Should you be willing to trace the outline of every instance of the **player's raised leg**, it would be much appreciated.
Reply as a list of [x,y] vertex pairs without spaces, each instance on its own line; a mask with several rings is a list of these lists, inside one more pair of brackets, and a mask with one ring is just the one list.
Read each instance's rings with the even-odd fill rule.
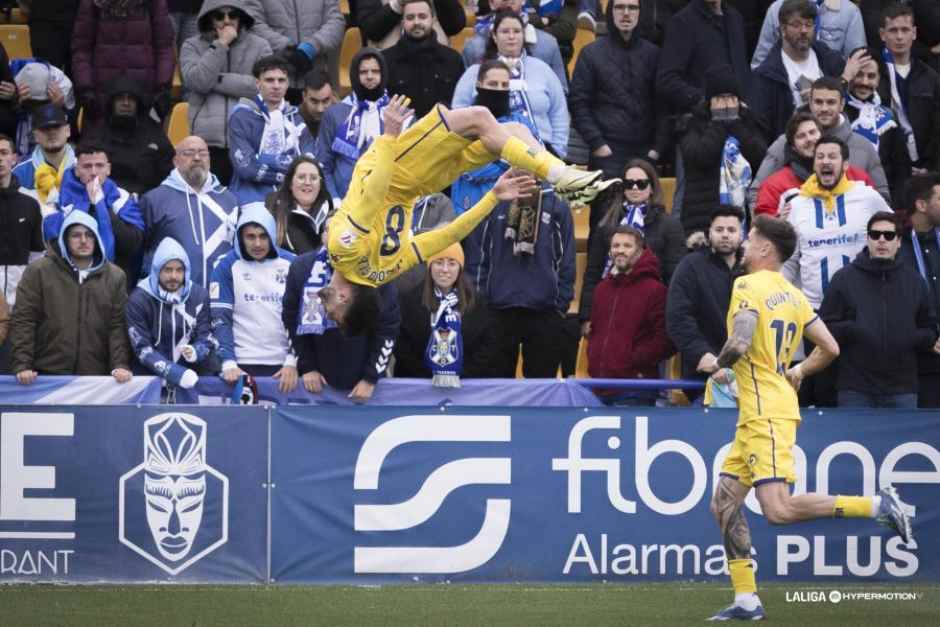
[[721,532],[727,561],[735,596],[734,603],[709,619],[711,621],[742,620],[762,620],[765,616],[761,602],[756,593],[756,581],[751,558],[751,538],[743,507],[744,501],[751,488],[728,475],[722,475],[717,486],[711,502],[711,510],[717,521]]
[[[487,108],[478,106],[450,110],[441,106],[440,113],[450,131],[464,137],[478,139],[487,152],[500,157],[514,166],[528,171],[552,184],[556,193],[570,202],[590,202],[602,191],[614,183],[617,179],[602,180],[602,172],[581,170],[567,165],[540,145],[525,126],[517,123],[499,123]],[[467,170],[479,165],[468,159]],[[474,150],[473,145],[466,150]]]

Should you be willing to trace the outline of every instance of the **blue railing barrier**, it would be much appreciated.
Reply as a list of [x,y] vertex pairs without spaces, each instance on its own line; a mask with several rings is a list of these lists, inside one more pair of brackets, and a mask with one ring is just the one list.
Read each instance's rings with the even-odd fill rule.
[[[591,390],[644,391],[670,389],[694,390],[704,387],[701,381],[650,379],[625,380],[619,379],[464,379],[460,388],[434,388],[428,379],[387,378],[379,381],[372,397],[366,404],[370,406],[503,406],[526,407],[576,406],[595,407],[603,404]],[[0,402],[11,404],[161,404],[161,379],[151,376],[135,376],[129,383],[119,384],[111,377],[41,376],[32,385],[20,385],[13,376],[0,376]],[[348,396],[348,392],[327,387],[319,394],[308,393],[300,383],[292,393],[284,394],[278,390],[279,382],[266,376],[255,379],[260,401],[281,405],[320,405],[335,406],[356,405]],[[172,398],[173,404],[217,404],[231,401],[235,389],[216,376],[201,377],[195,389],[188,391],[178,389]]]

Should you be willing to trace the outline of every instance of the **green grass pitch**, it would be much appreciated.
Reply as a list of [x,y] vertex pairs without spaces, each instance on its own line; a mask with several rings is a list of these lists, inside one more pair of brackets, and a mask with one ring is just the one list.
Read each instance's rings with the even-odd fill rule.
[[[0,586],[0,625],[11,627],[49,626],[102,627],[311,626],[553,626],[696,625],[731,601],[731,591],[728,585],[677,583],[648,585],[595,584],[591,585],[529,585],[525,584],[356,587],[240,586],[65,586],[31,585]],[[759,591],[771,624],[810,627],[835,625],[905,627],[917,625],[940,626],[940,586],[795,584],[764,585]],[[809,600],[813,593],[824,592],[826,597],[835,590],[845,593],[914,593],[915,600],[843,600],[839,602]]]

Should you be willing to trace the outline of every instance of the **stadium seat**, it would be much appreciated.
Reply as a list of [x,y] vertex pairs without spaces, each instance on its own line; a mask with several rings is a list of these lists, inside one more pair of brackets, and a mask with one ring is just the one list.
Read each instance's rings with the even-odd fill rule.
[[175,146],[181,140],[190,135],[190,126],[188,118],[188,102],[179,102],[173,108],[169,120],[167,134],[171,144]]
[[577,28],[576,35],[573,43],[574,51],[572,57],[568,65],[568,71],[569,75],[573,75],[576,62],[582,48],[596,39],[596,36],[594,32],[581,28]]
[[[678,352],[666,361],[666,379],[677,380],[682,379],[681,355]],[[669,390],[669,399],[671,404],[675,406],[686,406],[690,405],[689,399],[682,390]]]
[[474,13],[467,7],[465,7],[465,13],[466,19],[465,26],[471,28],[475,26],[477,17],[475,13]]
[[662,189],[663,201],[667,214],[671,214],[676,187],[676,179],[673,177],[664,177],[660,179],[660,184]]
[[579,310],[581,290],[583,285],[583,279],[586,268],[588,255],[587,252],[576,252],[576,272],[574,286],[574,296],[569,306],[568,313],[576,314]]
[[465,27],[460,33],[450,38],[450,47],[462,54],[466,41],[473,37],[474,33],[474,29],[471,27]]
[[352,89],[349,77],[349,73],[352,59],[355,54],[363,46],[359,27],[353,27],[346,30],[344,36],[340,52],[339,70],[340,96],[344,97],[350,93]]
[[587,252],[587,240],[589,235],[590,225],[590,207],[587,205],[578,205],[571,208],[572,214],[576,247],[576,252]]
[[339,0],[339,8],[341,12],[344,16],[350,16],[350,9],[349,0]]
[[0,24],[0,42],[4,47],[10,59],[25,58],[33,57],[31,46],[29,27],[23,24]]
[[588,342],[587,338],[582,337],[579,342],[575,373],[575,378],[590,378],[588,370],[588,356],[587,354]]
[[178,62],[177,62],[175,67],[171,85],[171,95],[174,100],[179,100],[182,96],[182,82],[180,66]]
[[76,118],[76,128],[80,134],[82,130],[83,126],[84,108],[83,107],[79,107]]

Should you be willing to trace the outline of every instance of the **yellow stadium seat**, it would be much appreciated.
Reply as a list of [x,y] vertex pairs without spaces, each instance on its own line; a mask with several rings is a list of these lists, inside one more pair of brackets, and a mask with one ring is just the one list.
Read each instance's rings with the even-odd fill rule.
[[471,12],[468,8],[465,7],[465,13],[466,19],[465,26],[471,28],[475,26],[477,17],[475,13]]
[[345,31],[340,53],[339,71],[340,93],[342,98],[350,93],[352,89],[349,76],[352,59],[355,54],[363,46],[359,27],[352,27]]
[[173,108],[170,116],[167,130],[167,134],[171,144],[175,146],[178,142],[191,134],[188,116],[188,103],[182,102],[176,104]]
[[467,41],[474,36],[474,29],[471,27],[465,27],[460,33],[450,38],[450,47],[458,52],[462,52]]
[[673,177],[664,177],[660,179],[661,190],[662,188],[663,201],[667,214],[671,214],[676,187],[676,179]]
[[339,0],[339,8],[341,12],[344,16],[349,16],[350,12],[349,0]]
[[576,273],[574,287],[574,297],[569,306],[568,313],[575,314],[579,311],[580,298],[587,261],[588,254],[585,252],[576,252]]
[[76,127],[80,134],[82,130],[83,126],[83,121],[84,111],[83,107],[79,107],[76,118]]
[[589,235],[590,225],[590,207],[587,205],[578,205],[571,208],[572,214],[576,244],[576,252],[587,252],[587,240]]
[[31,46],[29,27],[23,24],[0,24],[0,42],[4,47],[9,59],[25,58],[33,57]]
[[569,75],[573,75],[574,69],[581,50],[585,46],[591,42],[595,41],[596,37],[595,33],[589,30],[581,28],[577,28],[576,35],[573,43],[574,51],[572,57],[568,65],[568,69]]
[[590,378],[588,370],[588,357],[587,353],[588,343],[588,339],[583,336],[580,340],[578,350],[575,373],[575,378]]
[[180,66],[177,61],[172,79],[171,88],[171,95],[173,99],[178,100],[182,97],[182,82]]

